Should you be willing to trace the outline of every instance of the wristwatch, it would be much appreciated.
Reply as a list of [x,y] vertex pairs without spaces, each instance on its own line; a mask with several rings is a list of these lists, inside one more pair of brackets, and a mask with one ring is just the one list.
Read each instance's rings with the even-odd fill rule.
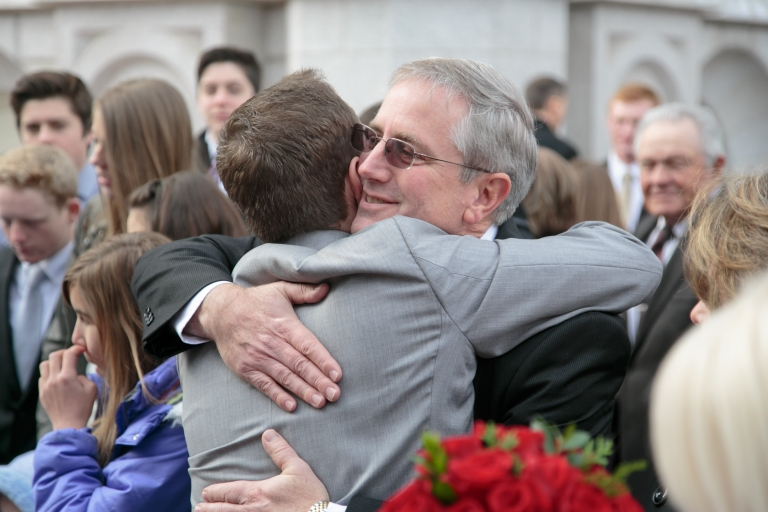
[[310,508],[308,512],[325,512],[327,509],[329,505],[329,501],[322,500],[317,502]]

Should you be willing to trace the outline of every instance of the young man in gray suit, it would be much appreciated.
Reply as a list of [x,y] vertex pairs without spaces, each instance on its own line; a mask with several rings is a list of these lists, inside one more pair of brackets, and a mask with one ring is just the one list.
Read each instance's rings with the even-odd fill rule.
[[[359,490],[383,498],[404,482],[411,470],[407,455],[415,449],[420,431],[431,426],[447,434],[467,431],[472,417],[473,349],[485,356],[499,355],[536,332],[590,307],[616,312],[654,289],[659,265],[629,237],[601,226],[586,227],[559,238],[532,242],[509,241],[499,246],[471,237],[450,237],[430,224],[400,217],[380,223],[349,239],[343,232],[378,221],[380,206],[363,206],[355,218],[353,195],[368,194],[357,180],[355,157],[346,180],[343,170],[352,153],[343,150],[354,115],[327,85],[312,77],[299,74],[288,78],[253,99],[235,113],[222,134],[221,176],[256,232],[264,241],[289,239],[290,244],[263,247],[278,252],[246,256],[234,272],[242,284],[258,284],[275,279],[318,282],[331,279],[333,291],[321,305],[301,309],[300,316],[345,364],[345,399],[322,412],[304,406],[291,415],[280,410],[228,371],[212,344],[187,353],[180,361],[187,398],[184,417],[194,483],[235,478],[263,478],[275,474],[270,461],[254,442],[268,426],[276,426],[298,447],[320,474],[334,498],[342,499]],[[465,222],[448,214],[458,190],[465,187],[466,225],[479,236],[485,231],[477,220],[489,221],[509,192],[510,178],[504,173],[483,173],[478,167],[469,186],[462,183],[457,170],[441,178],[449,183],[433,193],[445,201],[440,215],[421,200],[417,186],[403,186],[403,213],[428,220],[434,224]],[[429,112],[440,115],[443,104],[460,117],[466,114],[465,100],[436,91],[427,105],[407,105],[424,122],[439,128]],[[418,167],[430,157],[409,153],[410,144],[392,139],[381,145],[399,159],[393,164],[418,178]],[[443,72],[442,68],[489,73],[489,69],[469,63],[436,61],[413,67],[412,72]],[[359,125],[355,130],[358,149],[369,150],[379,141],[375,133]],[[410,102],[416,79],[403,77],[396,101]],[[562,266],[564,253],[582,254],[582,266]],[[344,444],[328,443],[335,436],[344,437],[352,449],[337,463]],[[636,267],[619,268],[613,264],[618,253],[624,261],[641,261]],[[541,282],[554,273],[561,281],[542,291]],[[383,205],[381,190],[376,199],[364,198],[366,205]],[[475,186],[493,197],[471,197]],[[225,416],[227,428],[215,428],[212,424]],[[510,301],[519,305],[513,315],[506,314]],[[529,129],[521,135],[535,148]],[[530,177],[517,175],[526,190]],[[227,401],[218,399],[220,389],[226,389]],[[517,163],[527,167],[525,151]],[[448,131],[455,118],[440,127]],[[330,226],[341,231],[315,231]],[[593,286],[605,276],[607,285]]]

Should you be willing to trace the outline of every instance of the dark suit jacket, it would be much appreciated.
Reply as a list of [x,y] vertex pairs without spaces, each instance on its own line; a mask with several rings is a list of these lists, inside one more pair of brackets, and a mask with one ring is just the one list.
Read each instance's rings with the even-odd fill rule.
[[539,146],[546,147],[555,151],[568,161],[579,155],[576,149],[565,141],[559,138],[551,131],[547,125],[536,118],[535,123],[534,134]]
[[16,371],[9,310],[10,290],[16,268],[19,262],[12,250],[4,246],[0,251],[0,464],[6,464],[17,455],[33,449],[36,443],[36,430],[35,413],[38,400],[38,371],[33,372],[31,383],[28,387],[26,393],[22,393]]
[[[645,459],[650,465],[646,471],[632,475],[628,482],[633,495],[648,511],[659,510],[650,500],[659,485],[652,462],[649,439],[648,410],[651,385],[660,362],[672,346],[691,325],[690,312],[698,300],[684,278],[682,253],[679,246],[665,267],[658,289],[651,299],[640,323],[626,379],[618,395],[618,420],[619,456],[622,461]],[[638,225],[637,234],[641,240],[647,240],[658,220],[650,216]],[[667,503],[664,509],[673,510]]]
[[193,157],[193,168],[199,172],[206,174],[209,170],[211,166],[210,156],[207,143],[205,139],[205,129],[195,138]]

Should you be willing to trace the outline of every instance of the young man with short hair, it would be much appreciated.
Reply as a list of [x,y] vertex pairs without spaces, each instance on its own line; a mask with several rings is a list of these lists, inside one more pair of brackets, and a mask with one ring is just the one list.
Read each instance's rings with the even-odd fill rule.
[[0,158],[0,224],[10,246],[0,248],[0,352],[0,463],[5,464],[15,456],[34,448],[36,440],[35,413],[38,400],[37,379],[42,339],[53,314],[72,250],[73,227],[81,210],[77,195],[78,173],[71,159],[60,149],[44,145],[30,145],[10,151]]
[[209,50],[201,55],[197,73],[197,106],[206,123],[206,128],[196,139],[195,166],[202,172],[207,173],[218,182],[215,166],[219,132],[234,110],[259,91],[261,75],[260,67],[254,55],[250,52],[230,47],[217,47]]

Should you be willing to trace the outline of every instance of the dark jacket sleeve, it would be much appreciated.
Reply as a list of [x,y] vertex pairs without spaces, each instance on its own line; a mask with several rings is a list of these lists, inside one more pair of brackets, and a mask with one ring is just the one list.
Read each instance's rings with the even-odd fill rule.
[[615,396],[623,381],[629,361],[631,348],[623,321],[619,316],[597,312],[587,312],[579,315],[535,335],[502,356],[488,359],[479,359],[475,382],[475,419],[492,420],[498,423],[528,425],[537,415],[558,426],[575,422],[581,430],[589,431],[591,435],[610,435],[615,404]]
[[166,358],[186,350],[190,345],[184,344],[174,330],[172,320],[199,291],[209,284],[219,281],[232,281],[231,271],[243,255],[261,243],[256,237],[231,238],[219,235],[205,235],[173,242],[160,246],[141,257],[137,263],[131,285],[131,290],[138,304],[144,323],[143,337],[145,351],[154,357]]

